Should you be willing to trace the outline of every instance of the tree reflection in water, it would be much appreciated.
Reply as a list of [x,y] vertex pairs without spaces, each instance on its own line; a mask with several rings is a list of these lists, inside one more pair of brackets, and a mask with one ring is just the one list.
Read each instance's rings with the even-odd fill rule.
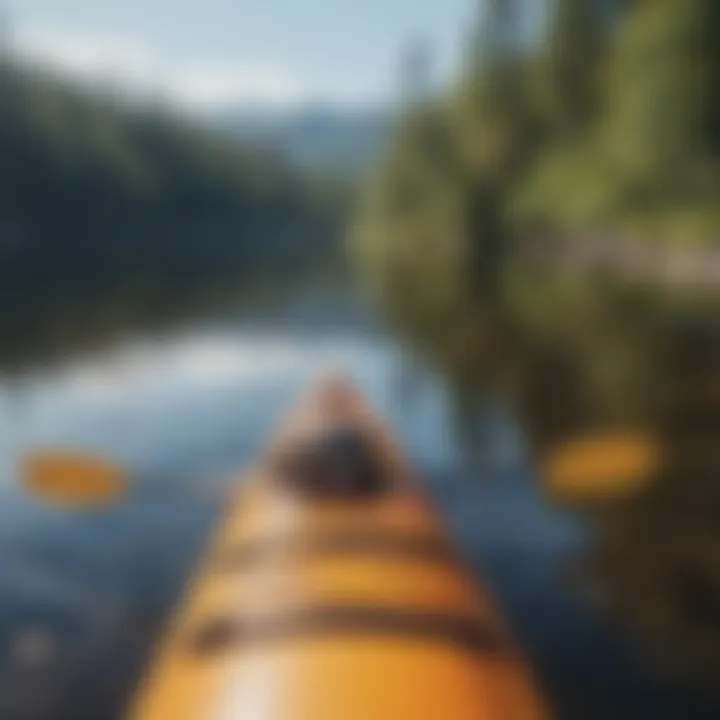
[[661,457],[659,470],[643,485],[625,485],[610,477],[606,493],[550,493],[560,502],[572,503],[591,520],[597,538],[592,556],[585,559],[579,575],[602,588],[610,616],[641,641],[651,663],[681,679],[710,684],[720,675],[720,330],[719,297],[628,285],[579,274],[569,277],[526,273],[509,278],[502,292],[481,300],[459,292],[443,317],[426,317],[411,300],[384,302],[395,325],[410,345],[441,368],[453,383],[457,419],[467,446],[477,450],[474,428],[478,399],[501,396],[510,400],[538,462],[570,439],[606,432],[639,432],[653,440]]

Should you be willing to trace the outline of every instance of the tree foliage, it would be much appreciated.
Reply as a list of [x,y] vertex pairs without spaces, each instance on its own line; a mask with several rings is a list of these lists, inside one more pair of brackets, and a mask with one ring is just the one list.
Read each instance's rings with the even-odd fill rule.
[[[374,175],[361,210],[355,247],[376,286],[411,284],[426,305],[440,286],[496,298],[518,242],[539,233],[555,238],[592,233],[624,236],[652,232],[659,242],[669,236],[689,243],[701,235],[712,239],[720,217],[718,210],[718,57],[719,5],[711,0],[647,0],[639,2],[604,0],[546,0],[546,29],[541,42],[523,32],[523,4],[515,0],[493,0],[485,8],[466,67],[445,96],[420,108],[412,107],[400,123],[386,156]],[[671,227],[685,229],[680,239]],[[411,296],[399,291],[401,301]]]
[[0,154],[3,160],[0,170],[0,213],[3,219],[38,220],[40,215],[63,221],[81,217],[88,221],[108,224],[143,217],[158,218],[179,212],[188,215],[232,215],[272,205],[274,210],[290,209],[298,192],[288,171],[279,160],[259,151],[241,148],[201,130],[161,108],[125,105],[106,97],[91,96],[54,79],[5,61],[0,67]]
[[0,61],[0,358],[24,357],[28,349],[41,355],[84,327],[94,329],[124,324],[120,318],[131,315],[141,322],[185,305],[198,286],[221,274],[228,285],[262,266],[292,267],[309,255],[329,252],[333,225],[340,221],[331,202],[340,193],[336,182],[331,191],[302,177],[274,152],[214,134],[160,105],[131,103],[82,89],[4,56]]
[[[489,6],[469,63],[445,96],[404,116],[386,155],[368,184],[353,247],[385,310],[419,352],[454,382],[458,407],[472,406],[486,386],[512,403],[537,454],[595,427],[643,427],[655,434],[668,462],[652,490],[615,513],[597,513],[599,575],[612,595],[617,614],[688,675],[715,677],[719,666],[717,608],[720,580],[715,559],[719,539],[712,523],[720,505],[716,489],[718,394],[712,390],[718,380],[717,305],[699,312],[693,291],[655,293],[619,274],[582,272],[582,250],[631,251],[658,258],[662,244],[720,243],[719,61],[720,5],[716,0],[547,0],[547,30],[540,42],[522,35],[517,2],[497,0]],[[695,338],[686,334],[696,323],[700,330]]]

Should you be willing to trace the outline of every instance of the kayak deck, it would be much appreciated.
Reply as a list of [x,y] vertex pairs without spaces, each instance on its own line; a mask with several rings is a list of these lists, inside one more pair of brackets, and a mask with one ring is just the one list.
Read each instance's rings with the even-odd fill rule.
[[[435,514],[418,489],[390,435],[350,387],[335,380],[312,392],[287,418],[263,460],[237,492],[153,666],[131,715],[139,720],[385,720],[538,720],[545,717],[524,663],[499,619],[491,602],[459,563]],[[352,428],[367,441],[385,482],[371,497],[309,496],[293,492],[292,481],[280,483],[275,475],[278,458],[331,427]]]

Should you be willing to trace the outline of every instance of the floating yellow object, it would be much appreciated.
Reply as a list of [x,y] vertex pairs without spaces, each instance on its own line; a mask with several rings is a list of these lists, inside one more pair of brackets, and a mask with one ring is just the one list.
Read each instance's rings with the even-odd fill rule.
[[659,442],[646,433],[638,431],[603,431],[577,438],[565,443],[552,453],[544,465],[544,476],[550,492],[566,498],[591,499],[606,499],[633,494],[643,489],[660,471],[662,463],[662,454]]
[[82,508],[92,508],[117,501],[124,493],[126,488],[123,471],[120,467],[101,458],[86,454],[56,450],[46,450],[30,453],[24,457],[20,471],[25,486],[34,496],[53,504]]
[[[254,470],[229,507],[208,554],[171,626],[130,713],[137,720],[540,720],[546,717],[525,664],[488,598],[456,559],[437,517],[414,484],[409,470],[387,434],[351,388],[335,381],[314,392],[290,417],[262,463]],[[340,428],[346,434],[317,456],[308,450],[315,439]]]

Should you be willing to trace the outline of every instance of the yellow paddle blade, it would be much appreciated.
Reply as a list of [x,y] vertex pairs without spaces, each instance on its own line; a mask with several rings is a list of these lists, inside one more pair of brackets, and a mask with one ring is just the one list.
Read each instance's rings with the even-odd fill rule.
[[551,493],[568,499],[591,500],[612,499],[636,493],[643,489],[659,473],[662,462],[661,443],[645,432],[627,430],[623,431],[605,431],[573,439],[563,444],[551,453],[544,463],[543,472],[547,486]]
[[122,469],[113,463],[96,456],[82,453],[52,450],[31,452],[24,457],[21,464],[21,471],[24,487],[37,497],[50,503],[86,509],[110,504],[120,499],[126,491],[126,482]]

